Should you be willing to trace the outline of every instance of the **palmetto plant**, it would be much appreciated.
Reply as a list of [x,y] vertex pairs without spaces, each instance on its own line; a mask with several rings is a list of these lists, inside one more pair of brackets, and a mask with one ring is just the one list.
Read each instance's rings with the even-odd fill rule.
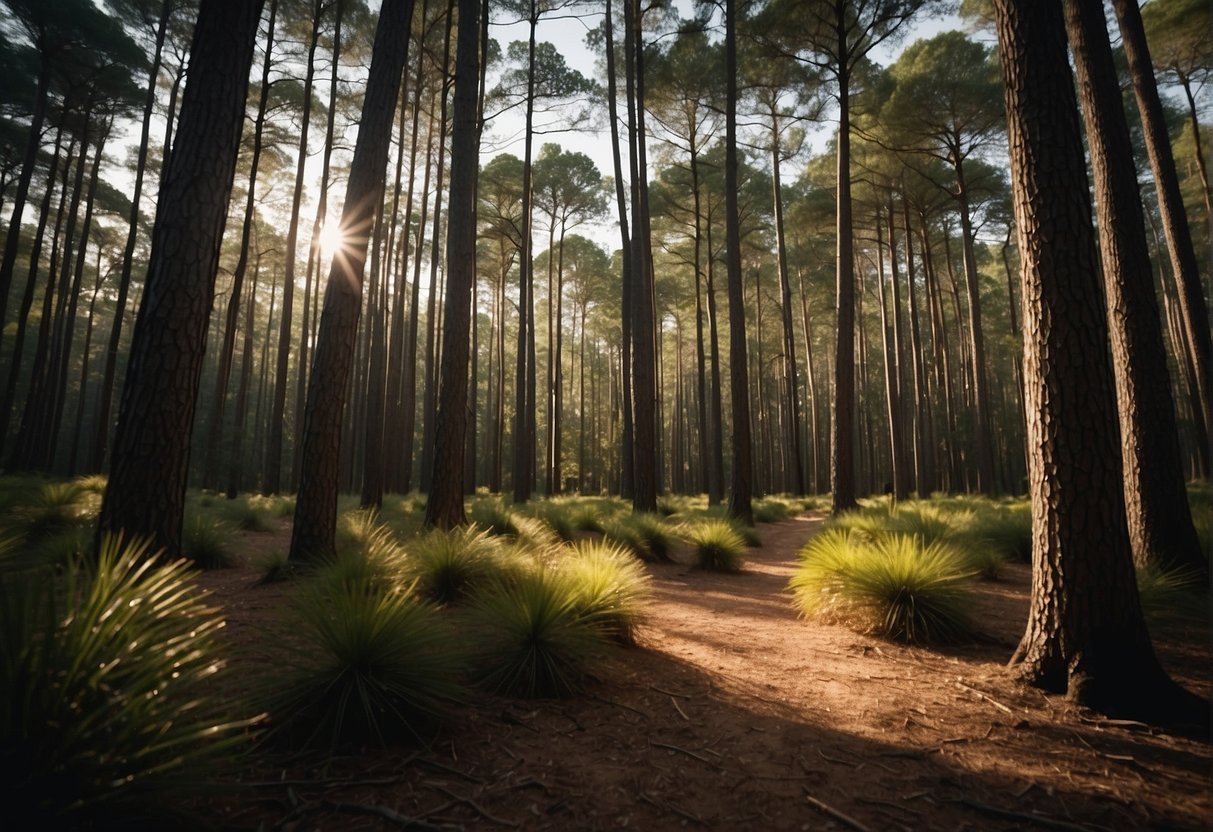
[[293,744],[316,745],[330,749],[348,743],[420,739],[451,716],[465,697],[460,680],[463,667],[462,653],[437,609],[403,592],[368,591],[367,585],[337,584],[311,577],[297,589],[291,600],[287,631],[280,640],[273,678],[266,679],[261,700],[270,715],[272,736]]
[[690,525],[686,537],[694,548],[697,565],[701,568],[719,571],[739,572],[744,562],[746,542],[732,523],[724,520],[708,520]]
[[194,584],[186,561],[162,563],[149,554],[147,545],[106,536],[93,563],[77,559],[57,577],[48,570],[7,571],[0,576],[0,792],[8,815],[24,818],[34,828],[87,825],[94,820],[144,816],[194,790],[212,774],[217,763],[228,763],[249,722],[233,712],[231,704],[215,695],[215,679],[224,669],[216,635],[224,623]]
[[495,692],[528,697],[561,697],[570,695],[580,688],[587,670],[607,642],[593,615],[586,615],[573,581],[561,571],[538,566],[505,579],[496,580],[475,596],[469,616],[477,644],[472,656],[477,683]]

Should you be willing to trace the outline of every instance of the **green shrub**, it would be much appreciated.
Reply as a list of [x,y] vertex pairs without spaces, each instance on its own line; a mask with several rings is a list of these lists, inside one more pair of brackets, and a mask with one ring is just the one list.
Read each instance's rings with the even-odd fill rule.
[[449,603],[461,599],[478,583],[494,572],[494,557],[500,550],[500,544],[486,532],[470,528],[462,528],[450,531],[434,531],[410,543],[406,563],[407,572],[416,580],[416,592],[431,600],[440,603]]
[[769,496],[754,501],[752,505],[753,515],[755,522],[770,523],[787,519],[796,513],[796,508],[789,504],[789,502],[781,498],[773,496]]
[[572,509],[571,517],[573,528],[579,531],[596,532],[600,533],[604,531],[606,518],[610,516],[610,512],[603,512],[601,508],[594,505],[578,505]]
[[1156,620],[1168,613],[1177,612],[1184,616],[1198,612],[1203,602],[1207,602],[1207,595],[1201,591],[1208,587],[1199,574],[1185,568],[1165,569],[1152,565],[1136,568],[1136,580],[1141,606],[1148,619]]
[[94,563],[78,559],[57,577],[50,570],[8,571],[0,575],[0,793],[7,817],[21,819],[21,828],[73,828],[150,816],[196,789],[230,760],[247,722],[235,718],[225,700],[215,694],[216,677],[224,673],[217,634],[224,622],[193,585],[186,561],[161,564],[149,555],[147,545],[106,537]]
[[686,537],[694,548],[697,565],[701,568],[713,570],[734,572],[740,570],[744,562],[746,544],[744,539],[738,534],[737,527],[728,521],[718,520],[707,520],[690,526]]
[[295,563],[289,560],[287,554],[281,551],[275,551],[257,561],[256,566],[261,573],[259,583],[263,585],[284,582],[298,575],[300,571]]
[[359,542],[338,550],[335,556],[310,565],[310,583],[328,588],[336,596],[347,590],[375,594],[387,594],[403,590],[409,586],[408,570],[405,554],[388,529],[379,526],[362,536]]
[[577,529],[570,506],[548,502],[537,507],[536,517],[543,523],[562,541],[570,541],[574,539]]
[[184,555],[202,569],[230,568],[236,561],[233,544],[231,527],[221,521],[198,515],[187,517],[184,525],[182,545]]
[[646,542],[629,518],[620,518],[604,523],[603,541],[616,544],[629,551],[638,557],[646,559],[652,557],[651,553]]
[[267,532],[271,530],[266,511],[259,506],[252,498],[246,499],[238,498],[221,503],[220,514],[228,522],[237,529],[244,531],[259,532]]
[[519,532],[515,516],[500,498],[476,499],[470,506],[470,517],[473,523],[493,535],[506,536],[517,536]]
[[824,530],[810,541],[802,551],[800,568],[789,584],[802,615],[840,621],[867,632],[910,643],[962,641],[971,631],[968,614],[970,573],[961,555],[941,541],[924,546],[919,538],[899,534],[870,539],[849,529]]
[[75,482],[44,482],[23,495],[17,495],[16,503],[11,510],[12,516],[11,528],[22,535],[28,543],[33,544],[95,520],[100,510],[100,496]]
[[628,645],[635,644],[635,630],[651,598],[650,576],[629,551],[620,546],[598,541],[592,542],[586,541],[576,545],[560,563],[560,567],[572,585],[577,613],[591,620],[610,637]]
[[587,669],[606,643],[602,630],[591,617],[583,614],[579,607],[580,598],[571,580],[561,572],[540,567],[516,574],[510,580],[495,580],[473,598],[471,625],[476,635],[476,648],[472,657],[478,683],[491,691],[525,697],[561,697],[570,695],[581,687]]
[[335,536],[335,550],[339,555],[351,552],[365,552],[367,548],[376,537],[385,533],[385,528],[379,521],[378,512],[374,509],[353,508],[340,513],[338,517]]
[[649,556],[657,560],[668,561],[670,558],[669,551],[679,538],[674,529],[658,514],[639,512],[633,514],[626,521],[639,539]]
[[291,596],[286,632],[279,641],[271,678],[265,679],[262,700],[271,717],[270,735],[293,745],[316,745],[333,749],[344,744],[422,739],[450,716],[466,696],[459,681],[463,662],[445,622],[432,606],[399,592],[369,592],[357,585],[336,586],[309,578]]

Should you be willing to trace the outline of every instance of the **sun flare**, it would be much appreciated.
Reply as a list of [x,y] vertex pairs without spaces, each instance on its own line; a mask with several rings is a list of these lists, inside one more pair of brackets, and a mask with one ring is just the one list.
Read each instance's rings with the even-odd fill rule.
[[324,225],[319,234],[319,244],[322,255],[328,259],[345,246],[347,242],[346,236],[339,223],[333,223]]

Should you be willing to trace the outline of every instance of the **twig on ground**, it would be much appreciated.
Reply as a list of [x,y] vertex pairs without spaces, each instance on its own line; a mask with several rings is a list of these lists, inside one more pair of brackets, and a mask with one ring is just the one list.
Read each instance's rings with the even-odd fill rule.
[[436,769],[442,770],[460,777],[470,782],[482,785],[484,781],[480,778],[443,763],[427,758],[417,758],[416,762],[423,765]]
[[691,721],[689,717],[685,713],[679,705],[677,700],[673,694],[669,694],[672,703],[674,707],[682,717],[685,721]]
[[805,796],[809,804],[823,813],[857,832],[870,832],[869,827],[818,799],[809,794],[806,789]]
[[834,757],[829,756],[819,749],[817,749],[817,752],[820,757],[825,760],[833,763],[847,765],[853,768],[858,768],[861,764]]
[[648,686],[656,692],[664,694],[673,697],[688,699],[688,700],[694,698],[693,695],[674,692],[652,685]]
[[516,828],[520,825],[516,822],[494,816],[486,810],[471,798],[460,795],[442,786],[436,786],[436,788],[446,794],[454,800],[459,802],[467,806],[475,811],[486,820],[507,827]]
[[649,714],[645,712],[624,703],[590,694],[589,698],[593,699],[602,703],[614,706],[634,713],[643,717],[648,718]]
[[1010,715],[1014,715],[1014,711],[1009,707],[991,697],[983,692],[961,682],[957,680],[956,685],[960,688],[975,694],[981,699],[993,705],[1002,711]]
[[1090,832],[1090,827],[1056,819],[1034,813],[1028,813],[1002,809],[968,798],[957,798],[952,801],[992,816],[1024,821],[1055,829],[1068,830],[1072,832]]
[[325,800],[321,805],[332,810],[344,812],[352,812],[375,815],[400,825],[402,829],[432,830],[436,832],[450,828],[445,826],[437,826],[416,818],[410,818],[384,805],[331,801]]
[[672,812],[688,820],[703,826],[708,826],[702,819],[692,813],[664,800],[659,800],[652,797],[645,792],[641,791],[640,796],[643,800],[656,808]]
[[687,749],[674,745],[650,740],[649,744],[652,747],[665,749],[681,753],[699,761],[711,767],[720,770],[721,766],[705,757]]

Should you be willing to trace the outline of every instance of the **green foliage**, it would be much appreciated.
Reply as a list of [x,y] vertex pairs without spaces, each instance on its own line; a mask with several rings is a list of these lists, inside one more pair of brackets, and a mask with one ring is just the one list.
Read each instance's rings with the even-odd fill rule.
[[185,560],[163,565],[150,557],[147,545],[106,537],[94,564],[78,559],[58,576],[44,569],[0,573],[0,789],[8,819],[19,818],[23,828],[64,828],[149,816],[169,801],[175,802],[210,779],[217,764],[228,763],[248,721],[234,718],[229,705],[215,694],[216,677],[224,673],[217,634],[224,623],[195,587]]
[[502,549],[498,540],[487,533],[473,528],[462,528],[450,531],[433,531],[409,544],[406,565],[407,573],[416,580],[415,591],[436,603],[451,603],[462,599],[469,591],[495,571],[496,564],[494,558]]
[[587,668],[606,642],[602,627],[582,609],[583,600],[574,583],[564,572],[540,567],[518,573],[511,578],[495,580],[474,597],[471,613],[476,648],[472,657],[478,683],[491,691],[526,697],[561,697],[570,695],[581,687]]
[[719,571],[735,572],[740,570],[744,562],[746,543],[732,523],[722,520],[708,520],[691,525],[687,532],[687,539],[694,548],[697,565],[701,568]]
[[237,529],[244,531],[261,532],[267,532],[271,530],[269,521],[270,511],[262,507],[261,502],[254,495],[246,498],[238,498],[226,501],[219,506],[219,514],[229,523]]
[[221,521],[198,515],[194,515],[186,519],[183,532],[183,554],[202,569],[230,568],[236,563],[231,527]]
[[7,530],[22,537],[32,546],[45,540],[96,520],[100,507],[100,494],[76,482],[50,482],[21,478],[9,481],[6,498],[8,517],[4,524]]
[[800,511],[803,504],[798,505],[789,498],[772,495],[753,501],[752,510],[755,522],[769,523],[781,521],[793,516]]
[[970,571],[962,555],[940,540],[924,546],[921,538],[899,533],[872,538],[850,529],[832,527],[815,536],[802,551],[800,568],[790,583],[797,606],[804,616],[840,621],[867,632],[910,643],[952,642],[964,639],[972,631],[968,614]]
[[261,573],[259,584],[263,585],[284,582],[289,580],[298,574],[298,570],[295,564],[289,560],[287,554],[281,551],[274,551],[260,560],[255,564]]
[[312,568],[311,581],[320,586],[327,586],[335,596],[346,590],[377,594],[396,592],[408,584],[408,568],[404,552],[389,530],[381,526],[373,526],[368,530],[359,525],[358,532],[360,539],[359,543],[340,548],[335,556],[321,561]]
[[574,539],[577,528],[571,506],[564,504],[559,504],[551,502],[541,503],[536,510],[536,517],[543,523],[562,541],[570,541]]
[[575,599],[575,608],[580,616],[589,619],[607,635],[624,644],[635,644],[635,628],[642,619],[651,597],[651,579],[639,562],[623,547],[603,542],[587,542],[578,543],[560,562],[560,568],[571,583]]
[[476,499],[471,505],[469,515],[472,522],[492,535],[516,537],[519,532],[515,517],[500,498]]
[[1198,612],[1203,603],[1207,603],[1207,586],[1199,574],[1185,568],[1165,569],[1152,565],[1136,569],[1136,581],[1141,605],[1148,620],[1155,621],[1169,613],[1178,613],[1182,615],[1191,615]]
[[436,609],[401,592],[368,592],[366,584],[335,584],[312,577],[299,586],[291,598],[286,632],[280,640],[270,679],[265,680],[262,698],[271,720],[271,736],[293,745],[318,745],[332,750],[343,744],[422,739],[450,716],[466,696],[459,681],[463,663],[456,641]]

